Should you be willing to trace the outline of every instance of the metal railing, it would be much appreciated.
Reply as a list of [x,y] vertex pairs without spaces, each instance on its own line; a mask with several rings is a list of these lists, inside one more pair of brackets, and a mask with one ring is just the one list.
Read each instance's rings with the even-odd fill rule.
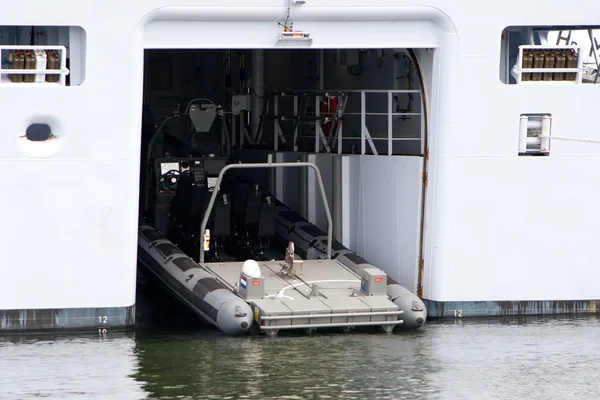
[[[264,325],[260,324],[260,329],[266,331],[270,330],[293,329],[311,329],[320,328],[343,327],[374,326],[392,326],[402,324],[404,321],[400,319],[391,320],[387,319],[383,321],[367,321],[355,322],[353,318],[360,317],[369,317],[378,316],[393,317],[397,318],[405,312],[402,309],[397,311],[385,311],[359,312],[311,314],[279,315],[269,315],[260,317],[261,321],[269,322],[273,321],[275,324]],[[314,320],[315,322],[310,322],[306,324],[296,324],[280,325],[276,324],[281,321],[293,320],[302,319]],[[347,322],[328,322],[320,323],[316,321],[325,318],[347,318]]]
[[[324,96],[317,95],[315,99],[315,112],[314,116],[317,120],[315,132],[314,138],[315,142],[314,153],[321,153],[321,143],[327,153],[335,151],[339,154],[343,154],[343,144],[345,140],[355,140],[360,139],[360,155],[367,154],[367,143],[373,155],[379,155],[375,142],[379,140],[387,140],[387,155],[393,155],[393,142],[398,141],[422,141],[422,134],[416,138],[404,138],[394,137],[393,122],[394,117],[421,116],[421,112],[395,112],[393,106],[395,94],[416,94],[420,96],[420,90],[344,90],[339,92],[349,95],[360,94],[360,112],[348,112],[344,110],[340,116],[338,132],[333,141],[328,142],[322,127],[321,122],[326,121],[335,121],[335,119],[322,118],[319,108]],[[376,116],[387,117],[387,138],[373,137],[367,125],[368,116]],[[367,112],[367,94],[385,94],[387,98],[387,112]],[[360,116],[360,138],[343,135],[344,120],[345,116]],[[277,119],[275,121],[274,150],[278,151],[278,135],[281,136],[282,130]],[[298,150],[297,145],[298,138],[303,136],[298,134],[297,126],[293,133],[294,152]],[[294,114],[298,116],[298,100],[294,99]],[[332,89],[330,93],[336,93]],[[278,108],[276,97],[276,109]]]
[[[376,145],[376,141],[387,141],[386,155],[394,155],[394,143],[400,141],[410,141],[423,143],[423,121],[419,123],[419,137],[395,137],[393,122],[396,117],[422,117],[422,112],[398,111],[394,109],[394,96],[400,94],[417,95],[418,99],[413,102],[421,104],[421,90],[327,90],[293,91],[267,94],[272,98],[272,114],[267,117],[273,120],[273,150],[278,151],[281,144],[286,144],[291,141],[290,150],[298,151],[298,139],[314,138],[314,153],[322,152],[344,154],[343,145],[345,141],[354,140],[360,140],[360,149],[359,154],[364,155],[370,150],[373,155],[380,155]],[[244,127],[244,118],[240,115],[239,120],[235,115],[232,119],[232,137],[230,142],[234,147],[237,141],[241,147],[246,143],[254,144],[261,143],[265,124],[264,122],[254,139]],[[366,124],[369,116],[387,117],[386,137],[374,137]],[[387,107],[385,112],[367,112],[367,94],[386,94]],[[332,116],[324,116],[320,109],[322,101],[333,96],[341,97],[342,110],[338,113],[334,111]],[[348,116],[360,116],[360,136],[344,136],[344,119]],[[360,97],[360,112],[346,112],[344,98],[358,93]],[[284,98],[293,98],[292,112],[280,114],[281,108],[280,100]],[[306,110],[301,110],[300,98],[314,95],[314,99],[307,99],[314,109],[309,115]],[[314,134],[304,135],[300,132],[299,126],[307,124],[306,120],[315,127]],[[337,124],[333,133],[326,135],[322,125],[327,122]],[[285,132],[280,121],[296,121],[291,130]],[[304,109],[310,104],[306,103]]]
[[[66,68],[67,51],[65,46],[37,45],[39,46],[25,45],[2,45],[0,48],[0,74],[0,84],[10,84],[35,85],[46,84],[62,86],[66,86],[66,77],[69,73],[69,69]],[[35,61],[29,60],[34,63],[35,68],[4,68],[2,66],[6,59],[9,64],[17,62],[8,58],[7,53],[20,50],[25,52],[30,51],[34,53]],[[58,68],[48,68],[49,62],[47,55],[47,51],[58,51],[60,59]],[[9,75],[35,75],[32,81],[23,79],[21,81],[15,82],[10,79]],[[49,80],[47,75],[58,75],[57,81]],[[26,59],[21,61],[25,65]]]
[[[393,155],[393,141],[421,141],[423,137],[413,138],[393,138],[393,118],[397,116],[420,116],[422,113],[406,112],[402,112],[398,113],[393,111],[393,95],[403,93],[420,94],[420,90],[395,90],[393,91],[361,91],[361,110],[360,114],[361,120],[361,155],[366,154],[366,142],[368,142],[374,155],[379,155],[373,140],[387,140],[387,145],[388,155]],[[370,133],[366,123],[366,116],[373,115],[387,116],[387,138],[373,138]],[[366,93],[387,93],[387,113],[366,113]],[[342,154],[342,146],[343,134],[340,137],[340,143],[338,147],[338,153]],[[345,114],[352,115],[350,112]]]
[[[328,224],[327,231],[327,259],[331,259],[332,247],[333,224],[331,214],[329,208],[325,190],[320,171],[315,164],[307,162],[287,162],[279,163],[271,162],[271,156],[269,156],[269,162],[265,163],[230,164],[225,166],[220,172],[215,185],[208,205],[203,217],[200,229],[200,235],[203,237],[207,227],[222,181],[224,174],[232,169],[245,169],[268,168],[293,168],[304,167],[313,169],[318,183]],[[203,245],[200,245],[199,263],[204,263],[204,255],[205,251]]]
[[[521,45],[519,48],[517,63],[512,71],[517,84],[528,83],[548,82],[573,83],[578,84],[582,83],[583,69],[583,56],[581,46],[571,45]],[[576,61],[577,65],[574,67],[556,67],[553,57],[549,67],[545,66],[544,58],[541,58],[542,66],[535,68],[535,59],[528,62],[524,59],[524,51],[535,51],[539,52],[548,51],[573,51],[577,57]],[[573,74],[573,79],[568,78],[569,74]],[[563,60],[568,66],[569,60]],[[525,67],[526,64],[531,64],[531,67]],[[555,79],[554,76],[559,76],[561,79]],[[532,79],[535,77],[539,79]]]

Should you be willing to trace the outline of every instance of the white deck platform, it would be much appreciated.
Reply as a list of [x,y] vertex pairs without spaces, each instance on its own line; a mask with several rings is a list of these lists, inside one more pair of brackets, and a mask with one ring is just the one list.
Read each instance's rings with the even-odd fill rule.
[[[387,331],[391,331],[394,326],[403,323],[399,317],[402,313],[394,303],[390,301],[385,290],[387,279],[381,279],[382,284],[380,292],[373,290],[369,294],[367,285],[363,284],[361,278],[336,260],[304,260],[302,271],[297,273],[294,278],[285,276],[280,273],[283,265],[282,261],[258,262],[262,273],[260,279],[247,279],[247,301],[253,308],[255,320],[262,330],[275,335],[279,330],[296,329],[312,329],[332,327],[349,328],[359,326],[381,326]],[[233,290],[244,296],[239,290],[243,262],[227,262],[225,263],[206,263],[202,265]]]

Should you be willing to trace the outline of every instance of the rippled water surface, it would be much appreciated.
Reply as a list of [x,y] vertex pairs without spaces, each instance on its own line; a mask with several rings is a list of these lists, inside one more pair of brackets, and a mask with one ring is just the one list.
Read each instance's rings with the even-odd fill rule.
[[600,385],[597,380],[600,363],[600,321],[596,318],[574,319],[546,319],[540,318],[481,321],[462,321],[440,324],[430,323],[416,333],[371,333],[288,335],[271,338],[264,337],[226,338],[213,331],[140,330],[130,334],[112,334],[105,338],[90,336],[69,336],[9,337],[0,339],[0,399],[52,398],[145,399],[321,399],[600,399]]

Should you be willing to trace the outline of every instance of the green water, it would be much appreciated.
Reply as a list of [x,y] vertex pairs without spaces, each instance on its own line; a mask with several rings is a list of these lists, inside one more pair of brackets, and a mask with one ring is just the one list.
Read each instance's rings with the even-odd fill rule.
[[59,398],[138,399],[558,399],[600,399],[600,388],[597,379],[600,362],[600,320],[596,318],[568,319],[512,319],[485,321],[462,321],[440,324],[430,323],[415,333],[365,333],[288,335],[271,338],[263,337],[227,338],[209,329],[195,327],[191,330],[147,328],[128,334],[110,334],[104,338],[93,336],[67,336],[13,337],[0,339],[0,399]]

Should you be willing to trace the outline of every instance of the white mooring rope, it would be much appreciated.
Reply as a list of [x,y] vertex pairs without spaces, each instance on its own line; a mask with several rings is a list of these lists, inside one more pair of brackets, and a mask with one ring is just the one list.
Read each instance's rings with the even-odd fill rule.
[[576,138],[572,138],[555,136],[541,135],[536,137],[543,139],[552,139],[570,141],[588,143],[593,143],[600,144],[600,139],[596,139]]

